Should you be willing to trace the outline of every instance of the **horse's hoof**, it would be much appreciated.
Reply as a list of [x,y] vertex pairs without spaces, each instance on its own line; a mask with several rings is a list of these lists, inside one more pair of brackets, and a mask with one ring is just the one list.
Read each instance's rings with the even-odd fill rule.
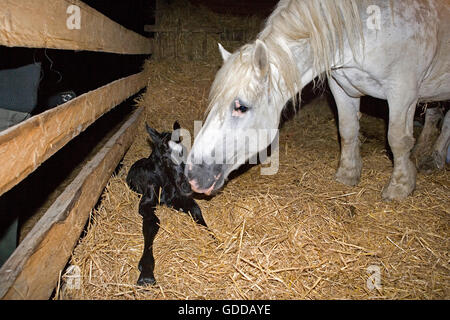
[[382,193],[382,198],[384,201],[401,200],[405,199],[406,198],[412,193],[414,189],[414,185],[411,186],[402,184],[391,184],[390,182],[390,184],[384,187]]
[[426,158],[419,163],[418,168],[419,171],[424,173],[429,174],[436,170],[437,168],[432,157],[431,156]]
[[153,276],[147,277],[141,275],[143,274],[141,274],[137,282],[137,285],[142,286],[154,285],[156,284],[156,280],[155,279]]
[[433,152],[432,154],[425,158],[419,163],[418,167],[419,171],[423,172],[427,174],[431,173],[434,171],[443,169],[445,164],[445,156],[440,155],[438,152]]
[[335,177],[336,181],[337,181],[348,186],[355,186],[359,184],[360,180],[360,178],[361,170],[356,168],[352,169],[348,169],[341,167],[340,166],[336,173]]

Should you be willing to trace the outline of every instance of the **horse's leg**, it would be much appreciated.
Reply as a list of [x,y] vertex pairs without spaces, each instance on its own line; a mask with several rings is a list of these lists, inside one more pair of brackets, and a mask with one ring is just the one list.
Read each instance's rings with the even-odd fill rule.
[[435,167],[433,159],[431,155],[432,151],[432,145],[433,141],[439,133],[438,123],[443,117],[442,110],[438,107],[434,108],[427,108],[425,116],[425,123],[416,144],[413,148],[411,157],[415,163],[417,168],[422,171],[432,171]]
[[358,184],[360,179],[362,164],[360,153],[359,130],[359,116],[360,98],[353,98],[347,95],[344,91],[334,79],[330,78],[329,81],[329,85],[335,99],[338,111],[339,125],[339,131],[341,139],[341,152],[339,166],[336,175],[336,180],[344,184],[353,186]]
[[[159,229],[159,224],[160,222],[158,218],[155,214],[156,205],[158,200],[153,192],[147,192],[143,196],[139,205],[139,212],[143,218],[143,225],[144,247],[143,254],[139,263],[139,269],[141,272],[137,284],[140,285],[155,284],[154,271],[155,262],[153,254],[153,241]],[[149,191],[154,191],[151,187]]]
[[415,141],[413,135],[413,122],[417,101],[417,97],[407,98],[406,92],[411,92],[411,96],[413,96],[411,89],[406,87],[404,91],[399,90],[394,92],[388,96],[389,110],[389,118],[388,141],[394,157],[394,168],[389,182],[384,188],[382,192],[382,198],[385,200],[400,200],[405,198],[413,192],[416,182],[416,167],[409,157]]
[[435,168],[439,169],[443,169],[445,165],[447,152],[450,144],[450,109],[446,114],[442,125],[441,132],[434,146],[432,154],[433,163]]

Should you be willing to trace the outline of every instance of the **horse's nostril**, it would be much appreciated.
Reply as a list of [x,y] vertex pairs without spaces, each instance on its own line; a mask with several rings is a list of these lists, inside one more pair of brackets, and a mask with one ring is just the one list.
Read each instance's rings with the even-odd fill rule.
[[202,193],[202,191],[198,186],[197,181],[194,179],[190,180],[189,181],[191,187],[191,190],[198,193]]

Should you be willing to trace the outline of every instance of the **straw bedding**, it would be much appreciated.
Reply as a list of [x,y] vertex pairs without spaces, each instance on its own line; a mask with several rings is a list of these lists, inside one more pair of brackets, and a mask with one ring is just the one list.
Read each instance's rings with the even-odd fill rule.
[[[303,107],[280,131],[280,164],[278,173],[273,176],[260,176],[260,166],[254,166],[228,182],[219,194],[211,198],[199,198],[198,202],[211,231],[197,225],[189,216],[165,207],[157,208],[157,214],[161,221],[161,227],[154,243],[156,286],[140,287],[135,284],[139,274],[137,267],[143,248],[142,220],[138,213],[139,196],[126,187],[125,178],[131,164],[150,153],[144,121],[161,130],[169,130],[175,120],[193,133],[193,120],[203,120],[208,91],[219,65],[217,57],[212,63],[198,62],[148,61],[149,83],[147,91],[137,102],[145,113],[136,138],[123,160],[123,166],[108,184],[98,207],[93,211],[86,232],[75,249],[70,263],[81,269],[81,288],[72,291],[65,284],[67,277],[63,275],[56,293],[57,299],[425,299],[450,298],[450,243],[449,168],[429,175],[418,174],[416,192],[402,202],[382,202],[380,193],[392,170],[392,164],[385,149],[385,129],[383,120],[365,115],[361,119],[362,156],[364,164],[360,185],[351,188],[333,180],[339,157],[339,145],[335,119],[325,98],[319,97]],[[377,289],[367,284],[373,274],[372,268],[379,269],[381,282]]]
[[[260,166],[255,166],[228,182],[223,191],[213,198],[203,198],[198,201],[211,232],[199,226],[187,215],[164,207],[156,209],[162,225],[154,244],[157,286],[143,288],[135,285],[138,275],[137,265],[143,248],[140,217],[137,212],[139,197],[126,186],[125,176],[132,163],[150,153],[143,122],[139,127],[139,133],[123,161],[123,167],[109,182],[98,208],[94,211],[85,235],[77,246],[70,263],[81,267],[82,285],[79,290],[59,290],[58,298],[97,299],[385,299],[429,299],[450,297],[449,244],[449,169],[428,175],[419,174],[415,194],[402,202],[383,202],[379,193],[391,174],[391,163],[384,147],[384,121],[363,114],[361,128],[363,167],[361,182],[357,187],[344,186],[334,181],[333,176],[338,163],[339,146],[335,121],[325,99],[319,97],[301,109],[296,116],[285,124],[280,135],[280,170],[275,176],[260,176]],[[162,63],[148,62],[150,78],[148,90],[138,103],[145,111],[144,121],[162,130],[169,129],[174,120],[179,120],[182,126],[192,131],[194,120],[203,119],[207,92],[218,66],[205,63]],[[378,266],[381,273],[381,289],[370,290],[366,282],[371,275],[369,266]]]

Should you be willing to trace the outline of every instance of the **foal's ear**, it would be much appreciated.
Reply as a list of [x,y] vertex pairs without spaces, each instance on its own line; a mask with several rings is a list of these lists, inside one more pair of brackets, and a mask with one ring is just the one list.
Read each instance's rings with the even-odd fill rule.
[[269,68],[269,63],[268,50],[264,42],[258,39],[257,39],[255,43],[255,48],[253,54],[253,67],[255,71],[258,75],[261,78],[266,76],[268,72]]
[[175,121],[173,125],[173,129],[174,131],[180,129],[181,127],[179,123],[177,122],[179,121]]
[[152,141],[156,144],[160,142],[161,141],[161,137],[159,132],[155,129],[151,128],[146,122],[146,129]]
[[181,141],[180,132],[177,132],[177,130],[181,128],[180,123],[179,125],[178,121],[175,121],[173,125],[173,131],[171,137],[172,141],[176,143],[180,143]]
[[224,62],[226,62],[231,55],[232,54],[225,49],[224,48],[219,42],[218,44],[219,50],[221,54],[223,61]]

